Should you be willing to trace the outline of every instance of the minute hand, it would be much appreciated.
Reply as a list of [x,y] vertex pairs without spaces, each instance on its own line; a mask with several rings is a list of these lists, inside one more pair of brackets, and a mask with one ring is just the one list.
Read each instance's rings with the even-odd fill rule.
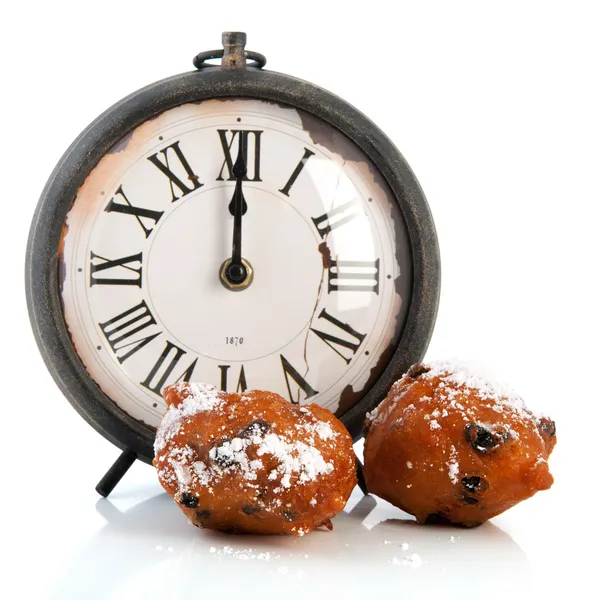
[[234,208],[234,223],[232,249],[232,265],[241,265],[242,253],[242,227],[243,205],[244,200],[243,196],[241,179],[237,179],[233,200]]
[[234,194],[230,206],[230,210],[233,209],[234,223],[232,247],[232,255],[229,273],[233,279],[245,279],[245,269],[242,263],[242,218],[246,207],[242,187],[243,180],[246,176],[247,170],[243,155],[241,143],[237,158],[232,170],[233,174],[236,179],[236,184]]

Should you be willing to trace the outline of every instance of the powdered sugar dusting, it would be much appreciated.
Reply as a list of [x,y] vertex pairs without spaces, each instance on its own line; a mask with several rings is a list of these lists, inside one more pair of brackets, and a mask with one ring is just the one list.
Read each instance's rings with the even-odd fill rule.
[[164,448],[169,439],[176,435],[185,419],[202,412],[209,412],[217,409],[223,402],[224,394],[212,385],[196,383],[190,384],[179,384],[179,387],[188,391],[188,395],[184,399],[177,407],[173,405],[169,406],[157,430],[154,446],[155,454]]
[[482,399],[492,401],[491,406],[496,412],[502,412],[508,410],[515,412],[521,417],[529,418],[533,416],[527,409],[522,398],[515,393],[513,389],[502,382],[497,380],[479,364],[473,362],[459,361],[455,359],[427,362],[428,371],[422,375],[426,379],[440,378],[440,381],[475,390]]
[[318,422],[315,426],[316,434],[323,440],[328,440],[332,438],[336,435],[331,427],[330,423],[322,422]]
[[[424,369],[419,377],[430,380],[435,378],[439,380],[435,390],[435,398],[424,395],[416,402],[405,407],[393,424],[401,429],[405,418],[411,418],[410,412],[417,406],[422,407],[430,403],[437,404],[432,411],[423,415],[423,419],[427,421],[431,430],[443,430],[444,418],[449,416],[450,411],[460,413],[465,424],[477,420],[477,408],[463,399],[468,391],[472,390],[482,399],[481,405],[513,420],[535,420],[535,416],[526,407],[524,402],[510,387],[496,380],[478,363],[453,360],[433,361],[423,365]],[[367,415],[367,424],[378,424],[386,420],[411,387],[409,375],[405,375],[402,379],[395,383],[391,390],[387,400]],[[509,424],[501,425],[508,433],[514,433]]]
[[452,445],[450,451],[450,460],[446,463],[448,468],[448,473],[450,480],[453,484],[458,484],[458,476],[460,469],[458,461],[458,454],[456,449],[454,445]]
[[[278,474],[282,474],[281,485],[288,489],[291,485],[290,479],[292,475],[298,475],[298,479],[302,483],[316,479],[318,475],[331,473],[334,467],[332,463],[326,463],[319,450],[304,443],[296,440],[292,442],[286,440],[281,436],[270,433],[261,438],[254,440],[258,446],[256,453],[260,456],[270,454],[276,457],[279,461],[279,465],[275,472],[275,480]],[[272,470],[269,479],[273,476]]]
[[[266,509],[279,507],[282,501],[273,497],[294,486],[306,484],[334,472],[334,463],[326,460],[319,449],[334,444],[339,435],[328,422],[319,420],[309,409],[300,410],[300,418],[294,426],[294,432],[278,431],[276,423],[262,428],[260,420],[241,430],[235,437],[229,438],[225,432],[211,442],[206,454],[202,454],[203,460],[198,460],[198,453],[187,446],[177,446],[169,450],[167,445],[192,416],[205,412],[218,411],[226,418],[228,414],[227,396],[212,386],[193,384],[178,390],[185,396],[180,404],[170,406],[158,430],[155,445],[157,469],[162,480],[171,484],[182,494],[199,486],[206,488],[211,494],[214,487],[227,478],[234,478],[235,484],[258,493],[258,478],[272,482],[267,505],[264,492],[260,494],[259,505]],[[313,507],[318,502],[314,498]]]
[[[171,466],[180,491],[184,491],[194,485],[209,487],[229,474],[241,473],[248,483],[246,487],[254,487],[251,483],[258,478],[258,473],[264,469],[262,457],[271,456],[277,458],[278,466],[271,470],[267,478],[278,486],[274,491],[290,488],[293,482],[297,485],[316,480],[318,476],[332,473],[334,469],[332,462],[326,462],[319,450],[313,446],[299,440],[291,440],[285,436],[272,433],[263,434],[259,432],[244,438],[237,437],[230,440],[225,440],[208,451],[208,464],[201,461],[192,462],[192,450],[183,452],[179,449],[172,450],[167,461]],[[250,448],[258,458],[251,459],[249,455]],[[168,477],[166,471],[161,468],[161,476]]]
[[237,560],[248,561],[258,560],[259,561],[263,561],[280,560],[281,555],[277,554],[274,552],[258,552],[258,553],[251,548],[243,549],[235,549],[231,546],[225,545],[223,548],[219,549],[213,546],[209,547],[209,552],[214,555],[221,556],[226,556]]

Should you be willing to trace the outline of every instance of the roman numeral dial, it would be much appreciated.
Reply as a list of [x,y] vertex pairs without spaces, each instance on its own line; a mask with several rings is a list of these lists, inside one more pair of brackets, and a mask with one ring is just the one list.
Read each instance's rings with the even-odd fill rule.
[[148,373],[144,380],[139,384],[156,395],[161,397],[161,392],[165,385],[185,381],[191,381],[199,358],[195,358],[181,373],[178,377],[171,377],[186,353],[183,349],[179,347],[174,343],[167,340],[163,349]]
[[[323,324],[327,323],[331,324],[326,328],[330,331],[335,331],[336,335],[313,327],[311,330],[348,365],[352,358],[356,353],[366,336],[367,335],[358,332],[348,324],[341,321],[328,313],[324,308],[319,315],[319,320],[323,319]],[[341,338],[336,336],[342,335]]]
[[241,143],[242,154],[247,170],[247,172],[243,179],[245,181],[253,181],[257,182],[261,181],[260,175],[261,157],[261,142],[262,130],[219,129],[217,130],[224,158],[221,168],[217,177],[217,181],[222,181],[226,178],[229,181],[235,181],[233,169],[238,146]]
[[[98,324],[99,328],[119,363],[123,363],[151,343],[163,333],[146,302],[142,300],[141,302],[105,321]],[[187,352],[167,339],[159,355],[151,359],[151,364],[146,377],[139,384],[156,395],[160,396],[163,388],[167,383],[174,383],[180,381],[188,381],[192,378],[199,358],[193,359],[176,378],[171,377]]]
[[309,158],[315,154],[314,152],[306,148],[305,147],[304,153],[300,161],[296,166],[290,177],[287,182],[282,189],[278,190],[284,195],[289,196],[292,187],[298,178],[300,174],[304,168]]
[[155,331],[157,323],[144,300],[136,305],[99,324],[100,329],[119,363],[123,363],[129,358],[161,334],[161,331]]
[[220,388],[222,391],[229,392],[236,391],[234,392],[241,393],[246,392],[248,388],[244,366],[242,365],[239,370],[239,375],[237,379],[237,383],[234,389],[229,389],[228,384],[228,374],[232,365],[222,364],[218,366],[220,373]]
[[97,285],[130,285],[140,287],[142,286],[142,252],[136,254],[116,259],[109,259],[92,252],[90,254],[90,287]]
[[154,227],[159,221],[165,212],[153,210],[139,206],[135,206],[129,201],[124,192],[121,184],[117,190],[114,197],[110,201],[106,207],[104,212],[123,214],[133,216],[137,221],[144,233],[147,239],[152,232]]
[[315,218],[311,218],[321,238],[326,238],[331,231],[340,227],[350,222],[361,214],[360,205],[357,201],[352,201],[343,204]]
[[179,146],[179,140],[147,158],[161,173],[167,177],[169,181],[169,185],[173,202],[190,193],[200,188],[203,184],[199,182],[199,179],[192,169],[186,157]]
[[365,261],[333,260],[328,270],[328,293],[339,292],[372,292],[378,295],[380,283],[379,258],[374,261]]
[[308,382],[288,360],[282,355],[280,355],[281,365],[289,398],[291,403],[296,404],[300,404],[300,391],[304,395],[304,399],[308,399],[320,393],[312,387]]
[[413,288],[410,241],[396,197],[367,155],[344,133],[315,117],[285,104],[238,97],[208,99],[167,109],[123,137],[82,181],[61,229],[64,248],[58,256],[58,285],[67,330],[84,367],[106,396],[137,422],[156,428],[166,408],[160,397],[166,386],[185,381],[209,384],[223,391],[242,395],[256,389],[274,391],[295,405],[318,404],[342,415],[372,389],[400,341]]

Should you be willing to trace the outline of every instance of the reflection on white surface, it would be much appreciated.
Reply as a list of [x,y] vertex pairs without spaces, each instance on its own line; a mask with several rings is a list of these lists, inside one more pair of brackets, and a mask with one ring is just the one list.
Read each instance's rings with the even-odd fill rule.
[[244,600],[269,597],[304,598],[346,598],[371,597],[375,591],[407,598],[426,597],[461,598],[465,596],[505,597],[530,588],[531,578],[525,554],[507,533],[489,523],[475,530],[418,525],[408,516],[386,503],[370,496],[364,497],[356,488],[345,511],[334,519],[334,532],[317,531],[303,537],[225,535],[192,527],[166,494],[157,495],[122,512],[110,500],[102,499],[97,502],[97,511],[108,521],[75,556],[50,597],[58,599],[102,598],[120,600],[206,597],[217,594],[229,597],[242,588]]

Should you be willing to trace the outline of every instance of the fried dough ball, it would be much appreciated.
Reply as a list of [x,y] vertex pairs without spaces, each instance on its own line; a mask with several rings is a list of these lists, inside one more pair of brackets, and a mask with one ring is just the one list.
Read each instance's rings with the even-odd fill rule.
[[547,418],[536,418],[513,391],[493,383],[470,366],[452,361],[416,364],[392,387],[386,399],[367,417],[364,472],[368,490],[415,516],[419,522],[447,522],[468,527],[479,525],[539,491],[550,488],[553,482],[547,460],[556,442],[555,423]]
[[165,389],[164,395],[168,408],[157,430],[154,462],[160,482],[195,526],[228,532],[302,535],[321,525],[331,529],[331,518],[342,511],[356,483],[356,466],[351,437],[341,422],[328,410],[314,404],[304,407],[291,405],[277,394],[264,391],[250,391],[241,395],[224,393],[209,385],[182,383]]

